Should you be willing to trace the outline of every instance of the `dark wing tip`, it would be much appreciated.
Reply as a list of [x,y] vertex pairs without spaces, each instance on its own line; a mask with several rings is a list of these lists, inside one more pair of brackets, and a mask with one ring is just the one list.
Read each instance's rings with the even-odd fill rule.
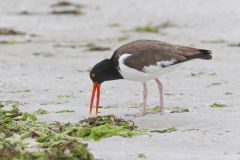
[[212,54],[211,56],[212,52],[213,51],[203,49],[199,49],[200,53],[199,58],[208,60],[211,59],[212,59]]
[[211,50],[199,49],[200,52],[204,54],[212,54],[212,51]]

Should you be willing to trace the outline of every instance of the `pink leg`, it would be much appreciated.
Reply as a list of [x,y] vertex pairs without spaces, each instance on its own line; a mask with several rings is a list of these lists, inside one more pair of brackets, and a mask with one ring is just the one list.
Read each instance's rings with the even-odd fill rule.
[[144,116],[146,113],[147,115],[146,108],[147,99],[148,91],[146,82],[143,82],[143,108],[142,112],[138,113],[131,114],[127,114],[127,116],[136,116],[134,117]]
[[155,80],[157,84],[159,89],[160,99],[160,105],[159,112],[164,112],[164,108],[163,97],[163,86],[161,82],[160,83],[159,79],[155,79]]

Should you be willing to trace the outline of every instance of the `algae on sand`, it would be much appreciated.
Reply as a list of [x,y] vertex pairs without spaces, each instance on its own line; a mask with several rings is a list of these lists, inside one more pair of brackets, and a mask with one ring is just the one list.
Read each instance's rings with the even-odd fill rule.
[[209,106],[212,108],[225,108],[227,105],[226,104],[214,103]]
[[5,28],[0,28],[0,35],[25,35],[25,33],[19,31],[13,30],[15,29]]
[[55,112],[58,113],[65,113],[76,112],[74,110],[70,110],[64,109],[66,110],[62,110]]
[[87,51],[107,51],[112,49],[110,47],[100,46],[94,43],[90,42],[91,43],[87,43],[85,46]]
[[100,116],[86,119],[79,122],[74,125],[76,126],[71,129],[66,131],[69,135],[88,139],[99,140],[102,138],[105,138],[114,136],[131,137],[135,135],[147,134],[145,130],[137,130],[137,128],[132,121],[127,121],[123,119],[117,117],[113,115],[108,115],[106,116]]
[[[45,122],[38,122],[35,116],[27,112],[21,113],[18,108],[14,108],[9,110],[0,109],[0,160],[7,160],[9,159],[14,160],[75,160],[94,160],[93,156],[87,148],[87,144],[81,143],[79,139],[69,136],[61,132],[61,130],[56,131],[53,127],[60,126],[58,122],[53,126]],[[28,142],[24,141],[27,139],[36,143],[36,145],[29,147]]]
[[[9,110],[0,109],[0,150],[3,154],[0,156],[15,160],[32,160],[36,159],[53,160],[94,160],[93,156],[88,149],[86,144],[81,142],[83,139],[98,140],[105,138],[114,136],[131,137],[135,135],[140,135],[148,133],[146,130],[137,130],[133,122],[124,120],[113,115],[101,116],[86,119],[82,120],[75,124],[56,122],[50,124],[46,122],[39,122],[36,116],[27,112],[21,113],[18,108],[14,107],[13,109]],[[29,147],[29,140],[35,143]],[[13,155],[8,158],[9,154]]]
[[177,131],[178,130],[174,127],[172,127],[167,129],[161,130],[153,130],[150,132],[163,133],[169,133]]
[[48,111],[47,111],[43,109],[39,109],[35,111],[34,114],[42,115],[47,114],[48,114]]

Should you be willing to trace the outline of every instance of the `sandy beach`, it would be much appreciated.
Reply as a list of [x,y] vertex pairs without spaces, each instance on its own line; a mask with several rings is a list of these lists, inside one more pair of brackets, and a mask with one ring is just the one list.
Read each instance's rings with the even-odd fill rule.
[[[139,128],[153,130],[166,129],[174,126],[178,131],[170,133],[143,135],[131,138],[115,137],[107,138],[97,142],[93,141],[87,141],[90,150],[96,159],[101,160],[185,160],[240,160],[240,131],[239,127],[240,121],[240,53],[239,40],[240,13],[238,0],[225,1],[221,0],[169,1],[165,0],[123,0],[119,1],[103,0],[96,0],[70,1],[76,5],[65,7],[53,6],[59,1],[53,0],[11,0],[5,1],[1,0],[0,5],[0,28],[10,28],[26,34],[24,35],[0,35],[0,101],[19,101],[21,111],[32,112],[40,108],[47,110],[49,114],[39,116],[40,120],[47,121],[76,122],[88,116],[92,84],[89,75],[89,71],[93,65],[105,58],[109,58],[118,46],[136,39],[154,39],[177,44],[212,50],[214,58],[210,61],[194,60],[178,65],[175,70],[159,77],[164,85],[164,97],[166,109],[176,107],[189,109],[191,112],[154,114],[136,118],[124,116],[125,114],[137,112],[142,99],[142,87],[141,83],[125,80],[111,81],[102,84],[101,106],[111,106],[100,108],[101,115],[113,114],[124,119],[133,120]],[[154,81],[149,81],[149,94],[148,107],[159,105],[158,90]],[[160,25],[157,33],[137,32],[135,28],[149,24]],[[209,106],[214,103],[225,104],[225,108],[213,108]],[[73,110],[76,112],[58,114],[54,112],[65,109]],[[103,50],[95,50],[91,48],[92,44],[103,47]],[[55,13],[59,11],[75,11],[70,13]]]

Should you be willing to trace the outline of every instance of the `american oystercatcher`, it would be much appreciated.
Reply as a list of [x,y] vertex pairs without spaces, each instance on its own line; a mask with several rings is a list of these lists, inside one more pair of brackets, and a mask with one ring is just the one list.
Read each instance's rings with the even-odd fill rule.
[[110,59],[106,59],[98,63],[94,66],[90,72],[90,77],[93,82],[93,86],[91,99],[90,106],[90,114],[92,113],[92,109],[95,95],[96,90],[97,91],[96,114],[98,113],[98,109],[100,97],[100,87],[103,82],[106,81],[121,79],[124,79],[142,82],[143,86],[143,109],[141,113],[133,114],[135,116],[141,116],[151,112],[146,112],[146,107],[148,91],[146,82],[149,80],[154,79],[157,83],[160,94],[160,105],[158,110],[150,113],[163,112],[164,107],[163,102],[163,87],[162,83],[158,79],[159,75],[169,71],[174,65],[190,60],[195,59],[203,59],[207,60],[212,59],[211,52],[210,50],[200,49],[189,47],[171,44],[155,40],[136,40],[121,46],[117,49],[115,51]]

